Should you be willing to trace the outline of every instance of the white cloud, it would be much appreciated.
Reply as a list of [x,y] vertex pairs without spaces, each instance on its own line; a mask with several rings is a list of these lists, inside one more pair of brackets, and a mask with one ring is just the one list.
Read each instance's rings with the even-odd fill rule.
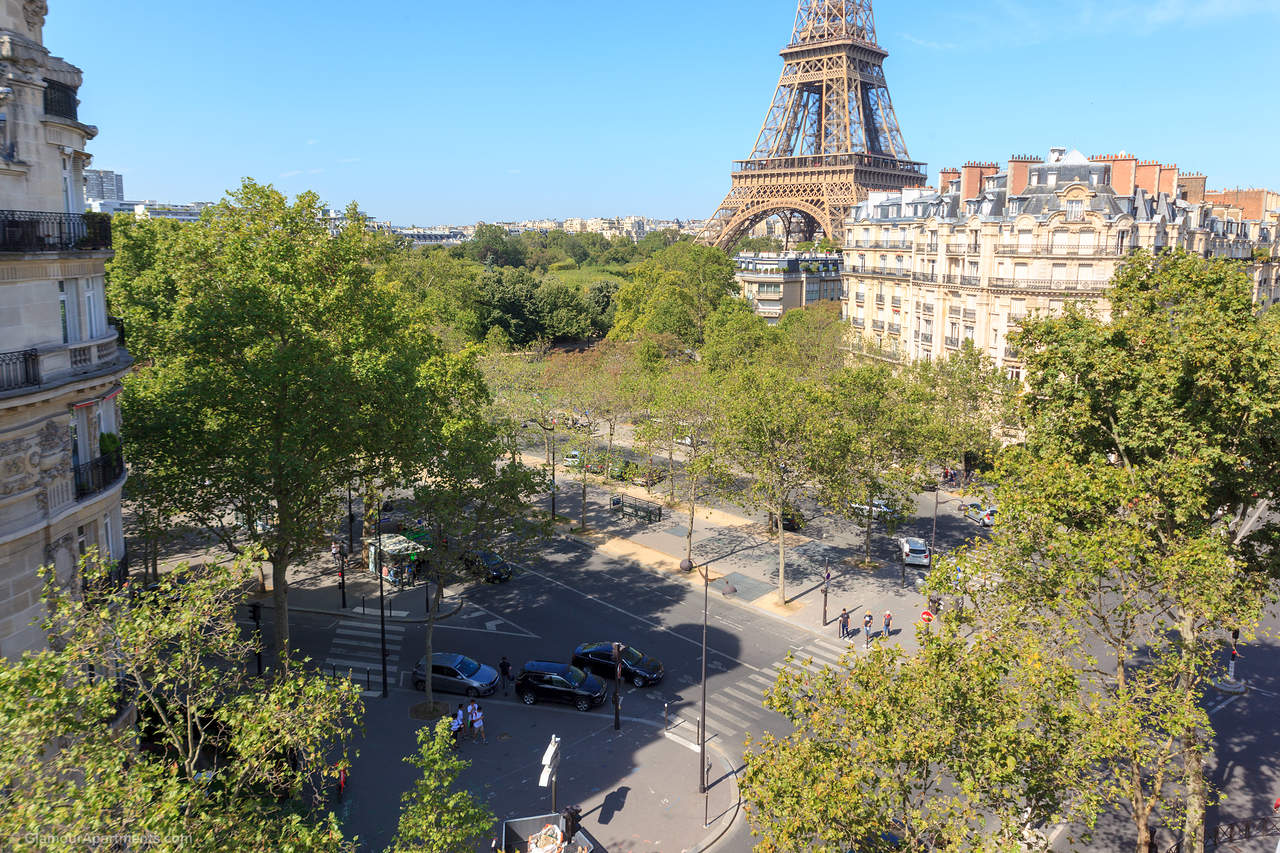
[[346,164],[357,163],[361,161],[361,157],[348,157],[346,158],[342,158],[337,161],[341,164]]
[[308,174],[320,174],[324,172],[324,168],[314,168],[308,170]]
[[507,172],[510,175],[517,175],[521,173],[521,169],[508,169]]
[[305,144],[309,146],[318,144],[318,140],[313,138],[307,140]]
[[302,174],[302,170],[290,170],[280,174],[280,178],[287,178],[296,176]]

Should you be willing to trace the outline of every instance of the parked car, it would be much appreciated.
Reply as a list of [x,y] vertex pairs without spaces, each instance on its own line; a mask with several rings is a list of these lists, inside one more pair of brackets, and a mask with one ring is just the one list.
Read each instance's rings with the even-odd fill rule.
[[848,506],[849,512],[856,517],[865,518],[869,517],[873,520],[896,521],[900,518],[897,510],[889,506],[884,500],[874,499],[869,506],[865,504],[855,503]]
[[577,450],[566,453],[562,459],[562,463],[565,468],[575,468],[580,467],[583,463],[583,459],[581,453]]
[[528,706],[542,700],[564,702],[573,705],[583,712],[604,702],[607,690],[603,680],[569,664],[546,661],[527,661],[517,677],[514,686],[517,696]]
[[[498,673],[494,668],[457,653],[437,652],[432,655],[430,674],[433,691],[460,693],[470,697],[487,696],[495,691],[499,682]],[[427,659],[424,655],[413,668],[412,682],[415,689],[424,690],[428,674]]]
[[904,564],[908,566],[916,566],[928,568],[931,564],[931,554],[929,546],[924,540],[916,537],[900,537],[899,542]]
[[617,464],[602,454],[588,457],[585,465],[586,471],[593,474],[604,475]]
[[[793,510],[788,510],[783,512],[783,522],[782,526],[785,531],[792,532],[798,532],[804,527],[804,520],[798,513]],[[774,512],[770,511],[768,515],[768,522],[770,533],[776,532],[778,528],[778,517]]]
[[972,520],[985,527],[993,526],[997,510],[995,507],[984,507],[979,503],[969,503],[964,505],[963,509],[965,517]]
[[627,459],[613,462],[608,471],[608,478],[619,481],[629,481],[635,474],[639,467]]
[[[662,662],[654,657],[648,656],[631,646],[623,644],[621,654],[622,670],[623,678],[638,688],[661,681],[665,673]],[[612,679],[616,672],[612,642],[594,642],[580,644],[573,652],[572,664],[587,672],[593,673],[603,678]]]
[[511,579],[513,572],[512,566],[497,553],[487,550],[481,549],[464,553],[461,559],[464,565],[470,570],[480,574],[483,581],[487,583],[500,583]]

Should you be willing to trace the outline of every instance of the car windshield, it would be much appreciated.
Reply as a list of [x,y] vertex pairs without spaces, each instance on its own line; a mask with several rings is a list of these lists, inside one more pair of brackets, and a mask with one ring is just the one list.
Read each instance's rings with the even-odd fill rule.
[[582,684],[586,678],[585,672],[577,667],[573,666],[568,666],[566,674],[567,679],[572,686],[576,687]]
[[927,547],[922,544],[918,545],[909,545],[909,552],[912,554],[923,554],[927,553]]
[[631,665],[635,665],[642,661],[643,655],[634,648],[628,646],[623,649],[622,657],[623,661]]
[[471,677],[475,675],[480,668],[480,664],[470,658],[460,657],[456,664],[456,668],[463,677]]
[[485,565],[489,567],[495,567],[503,562],[502,558],[494,552],[483,552],[481,558]]

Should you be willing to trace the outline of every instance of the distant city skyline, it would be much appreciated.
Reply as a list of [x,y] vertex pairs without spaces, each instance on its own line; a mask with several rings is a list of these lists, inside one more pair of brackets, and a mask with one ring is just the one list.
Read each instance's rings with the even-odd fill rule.
[[[312,188],[334,208],[354,201],[377,219],[420,225],[635,215],[684,219],[709,217],[729,186],[730,161],[748,156],[775,85],[795,9],[795,0],[722,0],[694,5],[654,0],[639,15],[620,5],[495,3],[480,17],[473,7],[393,0],[359,13],[333,2],[227,0],[213,16],[203,7],[143,0],[108,8],[88,0],[51,0],[44,36],[54,51],[85,70],[80,116],[102,131],[88,146],[96,167],[124,174],[131,196],[175,202],[216,201],[248,175],[293,194]],[[1260,106],[1270,85],[1267,60],[1280,5],[1269,1],[1081,0],[1047,15],[1040,1],[978,0],[959,6],[943,0],[881,0],[876,7],[878,41],[890,52],[885,71],[911,157],[927,162],[932,185],[940,169],[974,158],[997,160],[1060,145],[1094,155],[1130,150],[1209,175],[1213,188],[1280,187],[1280,168],[1272,144],[1280,119]]]

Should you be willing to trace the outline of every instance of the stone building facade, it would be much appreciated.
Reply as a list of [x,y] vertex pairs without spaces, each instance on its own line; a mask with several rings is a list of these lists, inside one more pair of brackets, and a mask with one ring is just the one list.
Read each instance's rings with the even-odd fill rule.
[[824,300],[840,300],[844,298],[843,282],[840,271],[840,256],[834,253],[814,252],[788,252],[784,253],[742,253],[735,257],[735,278],[741,288],[742,296],[752,304],[757,315],[762,317],[771,325],[776,324],[785,311],[802,307]]
[[89,160],[84,146],[98,131],[78,118],[81,70],[50,54],[41,41],[47,7],[43,0],[0,0],[0,242],[0,461],[0,656],[11,658],[43,644],[40,566],[52,564],[63,582],[75,582],[76,557],[92,546],[117,561],[125,556],[120,503],[125,471],[118,445],[119,419],[117,394],[132,363],[105,311],[104,264],[111,254],[109,222],[84,214],[83,171]]
[[1018,377],[1022,364],[1007,338],[1029,312],[1057,312],[1068,300],[1093,300],[1105,317],[1107,284],[1123,259],[1139,247],[1155,253],[1181,248],[1204,256],[1234,258],[1247,263],[1260,309],[1280,301],[1280,275],[1274,262],[1255,259],[1277,257],[1280,211],[1255,204],[1250,219],[1243,208],[1205,191],[1204,175],[1179,173],[1176,167],[1123,154],[1087,157],[1058,148],[1045,157],[1014,157],[1004,167],[983,161],[941,171],[939,189],[922,188],[873,193],[847,218],[843,272],[847,296],[844,308],[854,342],[891,357],[939,358],[969,342]]

